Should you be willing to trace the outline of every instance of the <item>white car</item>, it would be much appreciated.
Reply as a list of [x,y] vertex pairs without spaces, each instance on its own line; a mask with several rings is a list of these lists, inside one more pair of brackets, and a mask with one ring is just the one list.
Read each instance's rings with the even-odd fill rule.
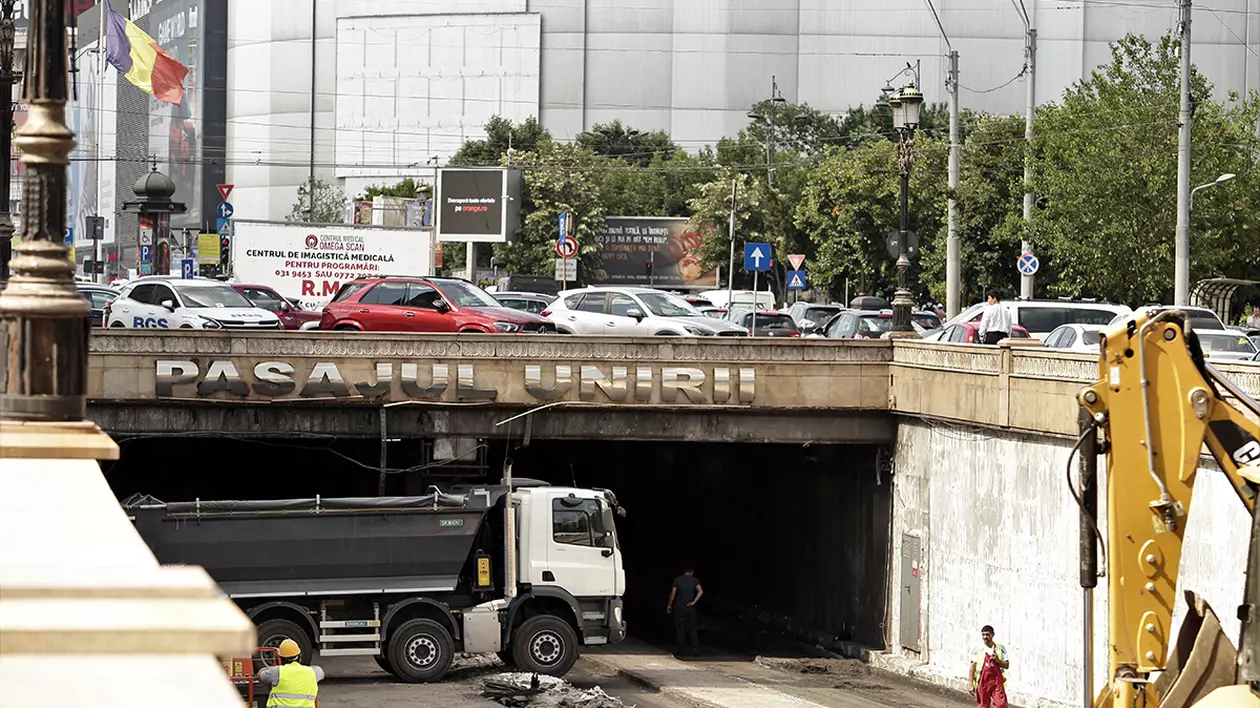
[[1103,330],[1102,326],[1073,324],[1065,324],[1057,328],[1044,339],[1044,347],[1074,352],[1098,354],[1099,350],[1099,338]]
[[641,336],[748,336],[747,330],[732,323],[707,317],[693,306],[677,295],[645,287],[590,287],[582,289],[565,291],[540,314],[553,322],[560,333],[586,335]]
[[[1187,313],[1191,329],[1221,330],[1226,329],[1226,325],[1214,311],[1206,308],[1187,306],[1177,307],[1161,305],[1151,305],[1138,308],[1135,312],[1149,316],[1162,311],[1172,309],[1182,310]],[[1129,315],[1115,317],[1108,325],[1112,327],[1123,322]]]
[[166,276],[149,276],[130,281],[105,311],[106,326],[112,328],[158,329],[229,329],[241,331],[280,330],[282,325],[275,314],[257,307],[228,284],[207,278],[184,279]]
[[1195,329],[1192,323],[1191,331],[1197,335],[1201,348],[1206,359],[1213,362],[1224,361],[1251,361],[1257,356],[1257,350],[1255,346],[1246,335],[1235,331],[1203,329]]
[[[1024,327],[1031,338],[1042,340],[1059,326],[1065,324],[1075,324],[1104,326],[1113,321],[1131,314],[1132,310],[1128,306],[1099,302],[1063,300],[1016,300],[1003,300],[1001,304],[1011,313],[1014,324]],[[979,322],[986,303],[977,303],[945,322],[944,325]],[[943,327],[930,333],[924,340],[938,340],[944,331]]]

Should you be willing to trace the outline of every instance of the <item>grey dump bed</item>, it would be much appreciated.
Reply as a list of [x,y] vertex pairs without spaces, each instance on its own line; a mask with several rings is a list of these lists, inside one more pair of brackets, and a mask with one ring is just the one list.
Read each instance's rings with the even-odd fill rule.
[[480,489],[466,494],[411,497],[195,502],[165,504],[149,499],[125,502],[124,509],[134,518],[136,528],[162,564],[201,565],[231,597],[253,597],[404,592],[417,593],[453,591],[497,496]]

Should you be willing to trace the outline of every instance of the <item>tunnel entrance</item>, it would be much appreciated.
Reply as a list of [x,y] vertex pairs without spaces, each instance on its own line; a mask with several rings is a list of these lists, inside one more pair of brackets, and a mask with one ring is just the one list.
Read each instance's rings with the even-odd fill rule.
[[626,610],[632,636],[672,649],[673,625],[665,610],[672,579],[691,564],[707,591],[701,607],[702,643],[739,654],[787,654],[820,638],[846,640],[884,648],[890,539],[892,477],[882,467],[887,453],[873,446],[533,440],[523,449],[519,439],[470,441],[454,446],[445,441],[407,439],[387,444],[387,474],[380,474],[380,441],[321,438],[252,438],[160,436],[119,439],[122,459],[105,467],[107,478],[119,499],[142,492],[167,502],[234,498],[273,499],[320,495],[422,494],[429,486],[500,480],[505,459],[512,458],[514,474],[562,485],[610,488],[629,513],[617,521],[627,579]]

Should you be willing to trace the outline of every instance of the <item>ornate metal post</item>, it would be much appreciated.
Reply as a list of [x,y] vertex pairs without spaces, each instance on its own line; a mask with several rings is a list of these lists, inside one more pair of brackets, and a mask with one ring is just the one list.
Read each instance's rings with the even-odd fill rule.
[[13,70],[14,61],[15,27],[13,16],[15,0],[0,0],[0,93],[3,97],[4,105],[0,107],[0,153],[3,157],[4,167],[0,177],[0,227],[0,283],[9,278],[9,262],[11,258],[11,243],[14,230],[10,210],[12,137],[14,116],[12,94],[12,88],[18,77]]
[[0,397],[0,419],[44,423],[78,422],[85,419],[90,305],[78,293],[73,279],[74,269],[62,238],[66,224],[67,169],[75,141],[64,119],[68,94],[66,8],[65,0],[35,0],[29,4],[30,16],[23,94],[30,107],[27,121],[15,138],[25,168],[21,223],[23,240],[11,262],[12,276],[0,296],[0,310],[8,378]]
[[908,201],[909,179],[914,157],[914,128],[898,127],[898,163],[900,175],[900,220],[898,246],[898,258],[896,262],[897,276],[897,288],[893,301],[893,332],[914,332],[911,322],[911,312],[915,303],[909,290],[908,281],[909,268],[911,264],[908,253]]

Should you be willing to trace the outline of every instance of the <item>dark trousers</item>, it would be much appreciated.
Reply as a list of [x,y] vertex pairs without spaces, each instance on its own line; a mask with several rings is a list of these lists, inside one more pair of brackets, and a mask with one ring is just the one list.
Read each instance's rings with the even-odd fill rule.
[[1006,332],[987,332],[985,336],[984,344],[991,345],[996,345],[1003,339],[1007,338],[1010,335]]
[[696,608],[684,606],[673,609],[673,613],[677,642],[680,649],[689,648],[694,651],[698,649],[698,620]]

